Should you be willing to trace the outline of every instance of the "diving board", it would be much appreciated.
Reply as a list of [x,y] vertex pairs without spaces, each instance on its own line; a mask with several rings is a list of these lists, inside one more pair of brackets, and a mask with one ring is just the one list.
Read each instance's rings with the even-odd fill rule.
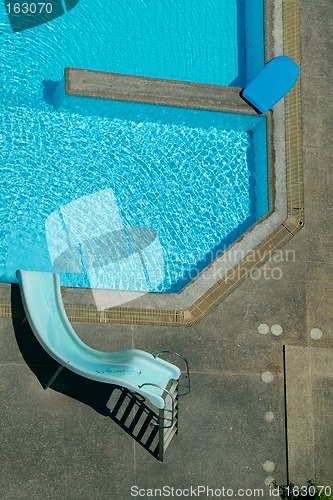
[[242,97],[263,114],[268,111],[290,91],[298,79],[299,71],[298,65],[290,58],[286,56],[277,56],[268,62],[245,88],[242,92]]

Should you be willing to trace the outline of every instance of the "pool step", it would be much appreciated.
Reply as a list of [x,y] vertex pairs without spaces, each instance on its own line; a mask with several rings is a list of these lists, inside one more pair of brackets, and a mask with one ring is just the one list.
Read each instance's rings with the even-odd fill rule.
[[[65,70],[64,79],[58,87],[58,93],[55,99],[56,107],[60,106],[63,99],[70,96],[91,97],[110,100],[124,101],[196,109],[251,114],[257,114],[240,96],[241,88],[162,79],[83,69],[66,67]],[[62,97],[58,94],[61,89]]]

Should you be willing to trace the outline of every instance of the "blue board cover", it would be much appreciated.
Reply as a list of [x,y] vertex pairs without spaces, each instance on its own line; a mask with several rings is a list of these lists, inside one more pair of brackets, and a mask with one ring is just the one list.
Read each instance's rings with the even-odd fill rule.
[[296,82],[299,74],[299,69],[297,64],[290,58],[286,56],[278,56],[268,62],[245,88],[242,93],[243,97],[263,114],[271,109],[275,104],[287,94]]

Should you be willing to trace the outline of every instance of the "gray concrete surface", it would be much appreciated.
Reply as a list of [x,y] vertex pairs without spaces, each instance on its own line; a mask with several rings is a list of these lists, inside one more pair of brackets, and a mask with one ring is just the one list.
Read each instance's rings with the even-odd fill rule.
[[[190,329],[78,323],[73,326],[85,342],[99,349],[108,350],[136,347],[154,351],[162,347],[180,351],[189,358],[193,381],[192,394],[181,399],[180,431],[168,449],[164,464],[159,463],[108,417],[105,408],[109,394],[104,386],[83,380],[68,372],[63,372],[51,390],[43,391],[41,384],[56,366],[40,349],[28,327],[6,318],[0,321],[1,454],[0,497],[6,499],[131,499],[131,486],[137,485],[141,488],[160,488],[164,485],[177,488],[204,485],[214,488],[234,488],[234,499],[243,498],[237,489],[266,488],[261,498],[271,498],[265,483],[274,478],[280,483],[287,481],[287,464],[290,480],[303,482],[313,474],[318,481],[333,486],[332,378],[331,357],[333,342],[332,311],[332,194],[330,189],[332,178],[332,105],[330,100],[332,39],[333,23],[331,0],[301,1],[301,28],[305,195],[306,221],[304,229],[293,238],[282,251],[295,250],[295,260],[267,263],[258,279],[249,279],[198,324]],[[313,432],[312,446],[301,434],[288,434],[288,464],[285,428],[284,372],[282,348],[284,344],[305,350],[311,358],[316,347],[315,366],[323,366],[316,376],[304,375],[312,386],[312,400],[303,399],[311,408],[313,427],[307,419],[308,433]],[[262,334],[257,330],[261,324],[282,326],[282,335]],[[305,414],[294,404],[294,428],[301,427]],[[323,333],[317,341],[309,335],[314,327]],[[302,386],[302,379],[295,376],[293,382],[296,393]],[[301,367],[301,353],[294,361],[294,370]],[[274,268],[281,269],[280,279],[274,279]],[[267,371],[272,375],[272,382],[266,383]],[[257,498],[253,491],[247,498]],[[199,498],[210,498],[206,493]],[[139,498],[149,498],[147,493]]]
[[[269,460],[275,463],[274,477],[283,482],[286,476],[284,424],[282,351],[278,342],[267,342],[257,331],[228,329],[226,337],[222,340],[219,313],[210,330],[209,321],[201,323],[199,329],[167,329],[79,323],[74,325],[83,340],[98,349],[116,350],[133,346],[153,351],[161,347],[172,348],[186,353],[191,362],[192,393],[180,400],[180,431],[167,451],[164,464],[160,463],[150,455],[108,417],[103,414],[110,392],[109,387],[83,380],[69,372],[61,374],[50,390],[44,392],[41,386],[55,369],[55,363],[44,354],[26,324],[22,326],[3,319],[0,324],[2,345],[1,372],[3,409],[1,421],[2,449],[3,454],[1,484],[3,498],[131,498],[130,487],[136,485],[142,488],[159,488],[165,485],[183,488],[205,484],[212,488],[264,488],[268,496],[268,490],[264,483],[268,475],[262,466]],[[269,370],[274,378],[271,383],[264,382],[260,376]],[[272,422],[265,420],[266,412],[273,412]]]
[[293,481],[303,484],[304,478],[317,477],[323,485],[332,484],[333,454],[333,441],[331,436],[333,425],[332,398],[333,390],[333,350],[326,348],[291,346],[286,346],[286,392],[287,410],[288,458],[289,470],[293,472]]

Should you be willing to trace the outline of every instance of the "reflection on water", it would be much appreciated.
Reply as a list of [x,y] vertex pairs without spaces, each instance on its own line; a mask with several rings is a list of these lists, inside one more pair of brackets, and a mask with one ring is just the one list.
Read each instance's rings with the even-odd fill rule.
[[[156,229],[144,226],[125,227],[121,219],[114,194],[110,188],[80,198],[61,207],[50,214],[46,221],[46,234],[49,252],[54,271],[65,273],[73,273],[84,274],[88,279],[91,288],[112,288],[115,273],[120,283],[128,284],[123,289],[134,290],[145,293],[157,287],[164,280],[164,263],[162,250]],[[125,292],[122,296],[122,303],[126,302],[129,296]],[[97,303],[99,295],[98,293],[95,298]],[[102,299],[105,306],[105,294]]]

